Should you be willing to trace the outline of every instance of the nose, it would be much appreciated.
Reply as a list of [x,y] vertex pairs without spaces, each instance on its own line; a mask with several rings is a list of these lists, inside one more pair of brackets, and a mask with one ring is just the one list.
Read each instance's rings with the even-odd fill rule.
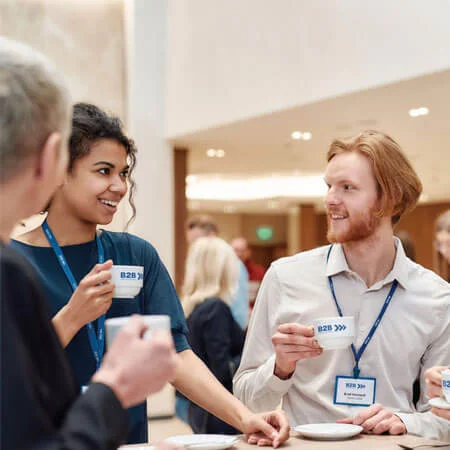
[[126,193],[128,188],[126,180],[121,177],[120,175],[114,177],[109,188],[112,192],[120,194],[123,197]]
[[340,198],[336,188],[332,187],[330,187],[325,197],[324,202],[326,207],[338,205],[340,202]]

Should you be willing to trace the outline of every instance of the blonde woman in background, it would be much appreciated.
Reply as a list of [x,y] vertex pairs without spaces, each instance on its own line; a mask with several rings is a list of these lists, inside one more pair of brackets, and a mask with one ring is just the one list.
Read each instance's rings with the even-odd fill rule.
[[[182,290],[182,302],[189,330],[189,341],[192,349],[228,391],[232,392],[232,381],[234,374],[238,367],[245,338],[245,334],[232,315],[230,307],[230,300],[234,297],[237,286],[239,269],[238,260],[231,246],[221,239],[216,237],[203,237],[196,240],[190,247],[186,262],[185,279]],[[190,401],[188,416],[190,426],[197,433],[230,434],[236,434],[240,432]]]
[[436,272],[443,278],[448,281],[450,281],[450,209],[439,215],[436,221],[435,232],[435,248],[436,250],[434,259]]

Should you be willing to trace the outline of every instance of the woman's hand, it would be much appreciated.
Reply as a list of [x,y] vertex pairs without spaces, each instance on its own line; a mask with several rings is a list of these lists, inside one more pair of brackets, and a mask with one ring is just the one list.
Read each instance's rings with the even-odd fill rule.
[[243,420],[243,430],[247,437],[248,444],[255,444],[259,446],[272,446],[275,448],[288,439],[290,428],[286,414],[281,410],[274,411],[258,414],[251,414]]
[[67,304],[54,316],[52,320],[61,342],[64,347],[71,341],[76,334],[83,326],[99,317],[107,312],[112,302],[114,288],[114,284],[110,282],[111,276],[110,270],[113,264],[112,260],[109,260],[104,263],[95,265],[91,271],[83,278]]

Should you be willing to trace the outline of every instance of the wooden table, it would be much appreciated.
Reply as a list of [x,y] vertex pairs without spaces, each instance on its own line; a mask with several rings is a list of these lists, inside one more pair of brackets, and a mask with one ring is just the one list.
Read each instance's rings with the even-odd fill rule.
[[[312,450],[316,449],[345,450],[401,450],[397,443],[413,446],[423,444],[443,444],[443,442],[426,439],[410,435],[394,436],[383,435],[379,436],[362,434],[352,439],[337,441],[320,441],[307,439],[300,437],[297,433],[293,432],[290,439],[279,448],[282,449],[301,450],[305,449]],[[230,449],[233,450],[256,450],[261,448],[254,445],[248,445],[243,438]],[[141,444],[139,445],[130,445],[122,448],[136,449],[143,449],[150,447],[150,444],[146,445]],[[443,450],[450,449],[450,443],[444,447],[439,447]],[[429,447],[421,447],[417,450],[425,450]],[[263,447],[269,449],[271,447]]]

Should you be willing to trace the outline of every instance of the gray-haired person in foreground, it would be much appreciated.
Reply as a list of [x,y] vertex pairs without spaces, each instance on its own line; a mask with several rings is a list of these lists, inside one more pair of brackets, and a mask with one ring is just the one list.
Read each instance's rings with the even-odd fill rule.
[[[128,423],[125,409],[141,402],[150,394],[158,391],[175,376],[176,358],[173,343],[169,335],[154,334],[149,341],[141,339],[146,328],[141,319],[135,317],[121,330],[88,388],[82,396],[78,391],[72,370],[49,319],[47,308],[34,270],[27,261],[6,246],[14,225],[22,219],[42,210],[63,178],[68,161],[67,140],[70,133],[71,106],[67,88],[64,81],[49,61],[29,48],[16,42],[0,38],[0,271],[1,345],[1,449],[115,449],[126,439]],[[159,450],[176,448],[168,444],[162,444]]]

